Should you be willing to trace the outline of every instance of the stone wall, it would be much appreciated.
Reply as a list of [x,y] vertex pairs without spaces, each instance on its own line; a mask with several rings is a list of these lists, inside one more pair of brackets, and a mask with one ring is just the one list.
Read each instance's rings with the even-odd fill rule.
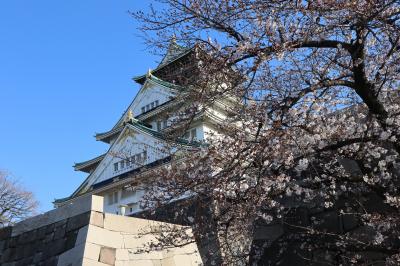
[[155,210],[154,212],[145,211],[140,213],[133,214],[132,217],[141,218],[188,226],[201,225],[201,227],[197,231],[195,226],[193,232],[202,261],[204,266],[222,265],[223,261],[216,228],[216,223],[213,218],[212,207],[210,200],[202,198],[204,199],[184,199],[173,202]]
[[[256,254],[261,255],[259,260],[250,261],[251,265],[313,266],[334,265],[340,265],[336,262],[335,253],[335,247],[330,250],[325,247],[329,246],[334,247],[338,236],[348,235],[354,242],[361,241],[358,243],[371,243],[375,235],[375,230],[371,227],[361,222],[360,217],[352,214],[345,214],[340,211],[350,205],[350,200],[343,200],[339,199],[331,209],[327,210],[320,208],[316,208],[301,206],[295,206],[295,203],[291,203],[292,207],[286,215],[269,224],[261,222],[256,224],[253,239],[252,253],[250,257],[254,259]],[[365,250],[358,250],[349,245],[345,254],[348,258],[356,254],[362,254],[365,263],[361,265],[386,265],[385,260],[389,253],[382,249],[365,245]],[[390,206],[385,203],[383,198],[374,193],[364,194],[364,200],[354,198],[355,203],[360,203],[360,209],[353,212],[381,213],[392,211]],[[321,243],[320,248],[308,249],[301,248],[306,241],[306,237],[304,237],[302,228],[309,227],[323,233],[314,235],[304,232],[307,237],[308,241],[314,241],[314,243]],[[400,242],[396,239],[397,247],[400,247]],[[319,221],[314,225],[312,221]],[[351,265],[342,263],[341,265]]]
[[166,225],[165,223],[103,213],[103,198],[98,196],[91,196],[41,215],[26,220],[11,227],[0,229],[0,265],[50,265],[70,266],[81,265],[96,265],[100,266],[113,265],[162,265],[166,266],[183,265],[201,265],[201,260],[196,245],[192,244],[181,247],[162,249],[156,251],[145,248],[148,243],[157,243],[157,233],[161,227]]

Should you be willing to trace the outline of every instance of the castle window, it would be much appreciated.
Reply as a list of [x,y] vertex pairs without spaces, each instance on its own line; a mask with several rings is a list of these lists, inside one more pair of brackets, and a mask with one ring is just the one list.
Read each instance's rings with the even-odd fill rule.
[[189,131],[185,132],[184,136],[182,137],[185,139],[189,140],[193,140],[197,139],[197,131],[195,127],[194,129],[192,129]]
[[189,132],[185,132],[184,136],[182,137],[185,139],[189,139]]
[[144,113],[151,110],[155,108],[159,105],[159,100],[155,100],[157,101],[154,101],[142,107],[141,108],[142,113]]
[[142,157],[141,159],[141,154],[137,154],[136,157],[136,161],[137,163],[141,163]]
[[136,154],[126,159],[124,159],[116,163],[114,163],[114,172],[116,172],[126,169],[124,170],[128,170],[130,167],[135,166],[144,162],[147,160],[147,152],[145,149],[144,151]]
[[136,195],[136,191],[133,187],[129,186],[130,187],[123,188],[121,194],[121,198],[124,199],[128,198],[129,197],[134,197]]
[[157,131],[161,131],[162,127],[161,129],[161,121],[157,121]]
[[196,129],[192,129],[190,135],[190,139],[193,140],[197,138]]
[[129,209],[131,213],[134,212],[138,211],[139,207],[139,203],[137,202],[129,204],[130,209]]
[[109,205],[110,205],[114,204],[118,202],[118,191],[115,191],[109,194],[108,195],[108,200],[107,200]]

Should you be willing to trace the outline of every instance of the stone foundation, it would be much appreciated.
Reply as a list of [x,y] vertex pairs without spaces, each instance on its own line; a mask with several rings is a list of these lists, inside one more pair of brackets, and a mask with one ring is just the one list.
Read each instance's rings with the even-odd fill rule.
[[169,266],[188,265],[202,265],[196,244],[190,244],[182,247],[154,250],[145,247],[150,243],[157,243],[157,233],[161,227],[167,224],[143,219],[108,214],[103,212],[103,198],[98,196],[91,196],[41,215],[22,221],[14,226],[0,229],[0,264],[7,266],[28,265],[59,266],[91,265],[96,266],[117,265]]

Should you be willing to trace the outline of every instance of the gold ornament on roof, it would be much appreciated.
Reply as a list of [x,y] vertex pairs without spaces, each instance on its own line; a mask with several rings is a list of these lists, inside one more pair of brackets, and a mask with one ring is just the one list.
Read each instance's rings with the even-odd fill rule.
[[127,114],[126,121],[127,122],[132,121],[134,119],[132,110],[130,108]]
[[149,68],[146,76],[149,77],[153,74],[151,74],[151,69]]

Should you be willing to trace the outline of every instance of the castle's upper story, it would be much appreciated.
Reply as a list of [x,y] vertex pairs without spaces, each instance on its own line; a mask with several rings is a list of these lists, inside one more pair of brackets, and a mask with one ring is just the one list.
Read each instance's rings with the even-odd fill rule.
[[86,172],[88,176],[72,195],[66,198],[54,201],[56,206],[61,206],[83,195],[92,194],[106,196],[105,211],[116,213],[121,205],[128,206],[128,214],[141,210],[138,203],[143,194],[145,189],[142,181],[138,182],[142,173],[169,162],[176,153],[189,151],[205,142],[216,130],[214,126],[228,115],[227,103],[223,101],[217,101],[213,107],[206,110],[201,116],[197,116],[180,136],[172,142],[165,139],[166,132],[176,123],[176,114],[185,103],[180,96],[188,90],[179,84],[179,76],[189,75],[185,66],[192,60],[193,49],[189,49],[178,45],[173,39],[165,56],[157,68],[133,79],[142,86],[138,92],[117,122],[108,131],[96,134],[95,139],[109,144],[109,148],[107,152],[88,160],[74,165],[75,170]]

